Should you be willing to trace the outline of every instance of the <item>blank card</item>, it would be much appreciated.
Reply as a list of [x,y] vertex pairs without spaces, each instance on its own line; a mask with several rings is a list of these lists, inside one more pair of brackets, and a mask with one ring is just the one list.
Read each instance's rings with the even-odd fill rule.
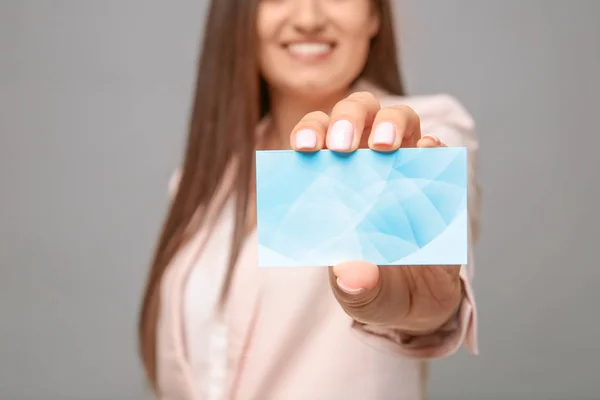
[[323,150],[313,153],[303,153],[292,151],[256,151],[258,267],[331,266],[344,261],[361,260],[380,265],[459,265],[467,263],[468,245],[467,186],[467,148],[404,148],[392,153],[381,153],[366,148],[347,154]]

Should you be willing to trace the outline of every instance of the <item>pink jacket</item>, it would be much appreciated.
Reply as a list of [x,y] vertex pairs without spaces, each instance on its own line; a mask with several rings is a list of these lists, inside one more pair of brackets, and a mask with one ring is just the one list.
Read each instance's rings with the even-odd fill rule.
[[[353,323],[337,303],[329,286],[327,268],[258,269],[256,265],[257,253],[256,231],[247,240],[240,258],[227,307],[227,324],[231,334],[228,350],[227,400],[310,400],[425,399],[428,360],[452,355],[464,343],[473,354],[477,354],[476,315],[475,303],[471,284],[474,267],[471,250],[469,264],[462,267],[461,272],[465,294],[456,318],[435,334],[408,341],[393,332],[377,332]],[[158,381],[161,400],[201,400],[189,365],[183,329],[182,292],[187,278],[196,264],[203,245],[211,232],[203,230],[178,254],[165,273],[161,289],[161,312],[158,324]],[[465,110],[451,97],[444,95],[400,98],[388,95],[362,82],[356,89],[370,91],[378,96],[382,105],[408,104],[421,116],[422,134],[436,135],[449,146],[466,146],[468,150],[470,239],[473,244],[478,235],[479,205],[479,189],[476,179],[476,153],[478,144],[472,120]],[[224,252],[229,250],[229,237],[225,235],[217,239]],[[215,215],[218,224],[231,223],[230,217]],[[222,201],[224,191],[217,195]]]

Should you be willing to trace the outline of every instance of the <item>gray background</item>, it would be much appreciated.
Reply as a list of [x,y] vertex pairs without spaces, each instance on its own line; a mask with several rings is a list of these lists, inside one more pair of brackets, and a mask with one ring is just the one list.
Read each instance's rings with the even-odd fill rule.
[[[0,399],[142,399],[145,392],[135,351],[135,319],[146,268],[166,204],[166,183],[171,170],[177,165],[184,137],[205,4],[202,0],[159,1],[155,0],[0,0]],[[476,292],[478,301],[481,356],[474,358],[464,352],[435,364],[431,386],[432,399],[600,399],[600,330],[598,258],[592,245],[599,233],[598,203],[600,84],[600,1],[402,0],[400,14],[404,66],[411,93],[449,92],[461,100],[476,118],[481,144],[479,171],[484,192],[482,240],[477,248]]]

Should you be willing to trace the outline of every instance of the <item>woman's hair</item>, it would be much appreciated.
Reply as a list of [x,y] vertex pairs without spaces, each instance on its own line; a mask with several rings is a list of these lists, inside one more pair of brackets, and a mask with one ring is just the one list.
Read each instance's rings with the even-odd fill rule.
[[[221,293],[220,305],[226,300],[237,259],[247,232],[246,226],[256,145],[255,128],[262,117],[270,111],[270,103],[266,83],[260,75],[257,56],[256,17],[258,0],[213,0],[209,11],[199,65],[185,153],[177,190],[172,201],[157,245],[145,288],[139,321],[139,348],[144,368],[152,385],[156,390],[156,330],[159,313],[159,299],[161,278],[175,254],[204,221],[206,210],[218,188],[228,166],[235,160],[235,180],[231,189],[236,200],[236,217],[230,261]],[[390,0],[373,0],[381,20],[379,33],[373,38],[367,61],[361,77],[397,96],[404,94],[398,62]]]

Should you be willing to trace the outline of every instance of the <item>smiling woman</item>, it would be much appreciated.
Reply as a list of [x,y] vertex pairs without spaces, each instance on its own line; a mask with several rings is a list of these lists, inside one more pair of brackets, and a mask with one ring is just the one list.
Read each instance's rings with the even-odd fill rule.
[[[379,14],[368,1],[347,1],[296,2],[286,1],[274,2],[264,1],[259,5],[257,18],[258,34],[258,55],[261,71],[272,91],[277,93],[293,91],[310,95],[314,88],[319,88],[314,94],[322,103],[324,94],[340,97],[347,94],[348,84],[360,75],[366,63],[371,41],[378,33],[381,19]],[[289,24],[289,14],[294,13],[295,24]]]
[[471,352],[476,352],[475,308],[471,284],[473,265],[379,267],[360,260],[349,260],[327,269],[256,269],[257,240],[255,227],[254,156],[255,149],[290,149],[310,153],[326,148],[347,154],[361,147],[385,153],[403,147],[466,146],[469,152],[469,218],[472,243],[477,234],[479,198],[474,164],[477,145],[472,120],[460,104],[447,95],[406,97],[400,77],[389,0],[214,0],[208,18],[185,157],[171,184],[172,201],[156,251],[146,287],[139,324],[141,356],[149,378],[160,399],[335,399],[424,398],[426,359],[453,354],[465,341]]

